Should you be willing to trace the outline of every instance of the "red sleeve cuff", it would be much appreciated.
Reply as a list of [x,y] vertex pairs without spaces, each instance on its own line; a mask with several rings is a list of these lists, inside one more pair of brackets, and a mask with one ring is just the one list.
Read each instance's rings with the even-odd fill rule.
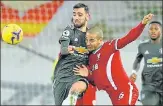
[[141,23],[137,26],[144,28],[146,25],[147,24],[142,24],[142,22],[139,22]]

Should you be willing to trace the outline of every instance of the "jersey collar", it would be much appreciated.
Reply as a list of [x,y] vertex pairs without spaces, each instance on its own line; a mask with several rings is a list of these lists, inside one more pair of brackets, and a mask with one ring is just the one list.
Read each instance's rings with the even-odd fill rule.
[[104,43],[103,41],[102,45],[97,48],[97,49],[92,52],[94,54],[95,54],[100,50]]

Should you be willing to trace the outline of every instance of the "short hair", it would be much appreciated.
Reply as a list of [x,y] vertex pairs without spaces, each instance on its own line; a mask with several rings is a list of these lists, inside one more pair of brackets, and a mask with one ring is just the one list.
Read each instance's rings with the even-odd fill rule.
[[161,26],[162,26],[161,22],[157,21],[153,21],[148,24],[150,25],[155,23],[160,25]]
[[88,6],[82,3],[77,3],[79,4],[74,5],[73,9],[81,8],[85,8],[83,9],[88,13],[89,13],[89,9]]
[[94,34],[96,34],[98,38],[103,39],[103,32],[101,28],[97,26],[95,26],[91,27],[90,29],[88,29],[87,33]]

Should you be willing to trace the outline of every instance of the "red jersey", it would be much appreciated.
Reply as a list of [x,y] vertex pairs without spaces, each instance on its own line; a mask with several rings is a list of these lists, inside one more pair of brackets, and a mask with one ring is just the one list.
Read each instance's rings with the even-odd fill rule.
[[[117,39],[110,41],[105,42],[102,46],[91,54],[89,58],[89,67],[92,73],[92,75],[91,77],[89,76],[94,82],[98,89],[103,89],[107,86],[111,87],[114,89],[119,89],[116,87],[121,86],[122,86],[124,82],[128,82],[129,80],[126,73],[125,72],[123,66],[121,62],[120,55],[118,50],[122,48],[133,41],[137,39],[141,34],[143,30],[145,25],[144,26],[141,22],[137,27],[133,28],[128,34],[120,39]],[[115,60],[116,58],[116,62]]]
[[[120,39],[116,39],[111,41],[108,41],[104,43],[95,51],[89,56],[89,67],[90,73],[88,77],[88,79],[92,80],[99,90],[105,90],[109,95],[111,99],[113,104],[124,104],[129,105],[127,104],[132,104],[134,105],[137,99],[138,95],[138,93],[137,88],[135,84],[131,82],[124,69],[121,61],[119,49],[123,48],[125,46],[133,41],[140,36],[140,35],[143,30],[145,25],[144,25],[140,23],[137,27],[133,28],[127,35]],[[126,95],[124,98],[123,95]],[[134,91],[135,93],[132,92]],[[131,96],[134,95],[136,96]]]
[[111,90],[117,90],[119,88],[124,88],[126,83],[127,85],[129,81],[129,79],[125,71],[121,62],[120,53],[121,52],[112,50],[112,47],[116,41],[115,39],[114,41],[110,42],[105,42],[98,51],[96,51],[92,54],[90,55],[89,60],[89,65],[91,69],[92,73],[92,79],[99,90],[109,88]]

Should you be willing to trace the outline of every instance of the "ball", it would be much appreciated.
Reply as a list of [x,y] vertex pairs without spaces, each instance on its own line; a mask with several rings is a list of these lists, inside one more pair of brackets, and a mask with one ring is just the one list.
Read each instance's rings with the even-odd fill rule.
[[21,27],[16,24],[9,24],[5,26],[2,31],[2,40],[8,44],[15,45],[19,43],[23,40],[23,30],[20,28]]

